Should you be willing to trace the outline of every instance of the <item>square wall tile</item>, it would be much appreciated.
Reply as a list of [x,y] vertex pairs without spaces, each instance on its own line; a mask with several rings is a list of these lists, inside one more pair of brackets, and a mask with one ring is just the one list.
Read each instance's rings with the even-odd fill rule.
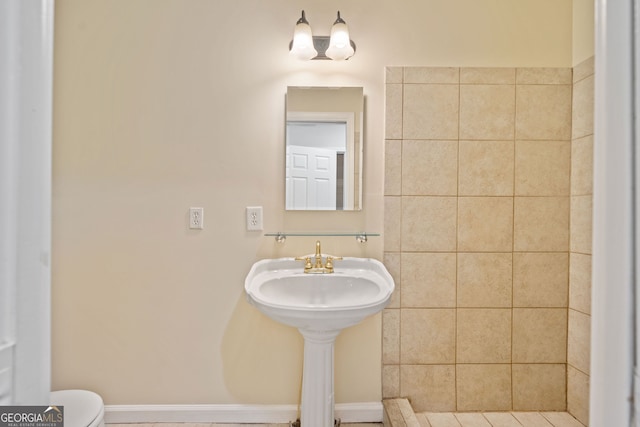
[[572,85],[517,85],[516,90],[516,139],[523,140],[571,140],[571,103]]
[[514,251],[554,251],[559,252],[568,250],[569,240],[569,197],[515,197],[514,208]]
[[566,369],[564,364],[514,364],[512,368],[513,370],[513,411],[566,411]]
[[588,195],[586,196],[571,196],[571,234],[570,251],[577,252],[585,254],[592,254],[592,196]]
[[401,226],[402,200],[400,197],[386,196],[384,198],[385,209],[384,234],[384,247],[385,251],[392,251],[399,252],[401,248]]
[[590,368],[591,316],[569,309],[568,326],[567,359],[567,363],[586,374],[590,374]]
[[413,84],[417,83],[430,84],[455,84],[459,83],[460,69],[455,67],[404,67],[404,83]]
[[460,68],[460,84],[515,84],[515,68],[501,68],[481,67],[477,68],[471,67]]
[[420,195],[453,196],[457,195],[458,155],[458,141],[406,140],[402,142],[402,163],[401,170],[403,195]]
[[577,419],[582,423],[587,426],[589,425],[589,400],[590,396],[589,389],[589,376],[577,370],[571,366],[567,366],[567,410]]
[[572,138],[579,138],[588,135],[592,135],[594,131],[594,76],[592,75],[574,84],[573,93],[572,135]]
[[586,314],[591,314],[591,303],[592,275],[591,271],[592,267],[592,256],[578,253],[570,253],[570,277],[569,300],[569,308],[579,311]]
[[510,141],[472,141],[459,141],[459,194],[463,196],[512,196],[514,187],[514,143]]
[[565,253],[514,253],[513,270],[513,279],[514,283],[513,290],[513,301],[514,307],[567,307],[568,302],[569,276],[569,255]]
[[513,308],[513,324],[512,363],[566,363],[567,323],[567,310],[559,308]]
[[384,195],[401,195],[402,185],[402,140],[385,140],[385,172]]
[[511,307],[512,301],[512,253],[458,253],[457,274],[457,307],[489,307],[493,308],[504,307]]
[[516,141],[515,146],[515,195],[520,196],[568,196],[570,192],[571,141]]
[[591,56],[591,57],[585,60],[573,67],[573,81],[574,83],[592,75],[594,75],[595,71],[595,56]]
[[457,320],[456,363],[511,363],[511,309],[479,309],[459,308],[457,312]]
[[513,247],[513,199],[509,197],[458,197],[458,251],[489,252],[510,252]]
[[456,364],[456,373],[457,411],[506,411],[511,410],[512,403],[511,394],[511,365],[507,364]]
[[387,308],[400,308],[401,291],[400,287],[401,281],[401,252],[385,252],[383,256],[383,262],[385,266],[394,280],[395,286],[390,302]]
[[572,83],[572,68],[544,68],[536,67],[534,68],[518,68],[516,71],[516,80],[517,84],[549,85],[556,85],[560,84],[565,85]]
[[[408,196],[402,198],[402,218],[401,222],[402,236],[401,246],[403,251],[431,251],[452,252],[456,250],[456,229],[457,199],[453,197],[416,197]],[[388,219],[384,222],[392,221],[394,219]]]
[[455,363],[455,309],[401,309],[401,319],[400,323],[401,333],[401,364],[448,364]]
[[515,109],[515,85],[460,85],[460,139],[501,140],[513,139],[514,135]]
[[383,364],[396,364],[400,363],[400,309],[384,309],[382,313],[382,336],[383,340],[382,353],[382,360]]
[[456,253],[402,253],[401,260],[402,280],[401,284],[402,292],[402,307],[443,308],[456,306]]
[[383,399],[393,398],[400,397],[400,365],[383,365],[382,370],[382,395]]
[[385,89],[385,139],[402,139],[403,99],[403,84],[386,84]]
[[415,412],[434,411],[453,411],[456,409],[455,384],[456,379],[455,369],[455,365],[402,365],[400,368],[400,388],[401,396],[408,398],[411,402],[412,407]]
[[405,84],[403,98],[403,139],[448,139],[452,140],[458,139],[459,85],[433,84]]
[[589,135],[572,141],[571,168],[571,195],[593,195],[593,135]]
[[389,84],[390,83],[403,83],[403,79],[404,67],[389,66],[385,68],[385,83]]

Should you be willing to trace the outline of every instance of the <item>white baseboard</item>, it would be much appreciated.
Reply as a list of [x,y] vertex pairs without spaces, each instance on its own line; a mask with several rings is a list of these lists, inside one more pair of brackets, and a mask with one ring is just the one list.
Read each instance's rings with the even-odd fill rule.
[[[299,416],[298,405],[254,405],[232,404],[221,404],[217,405],[105,405],[105,423],[110,424],[143,423],[286,423],[296,420]],[[335,416],[343,422],[383,422],[383,406],[381,402],[364,402],[356,403],[335,404]]]
[[381,423],[383,420],[383,411],[384,411],[382,402],[378,401],[379,402],[365,402],[355,403],[335,404],[335,416],[345,423],[355,423],[376,422]]

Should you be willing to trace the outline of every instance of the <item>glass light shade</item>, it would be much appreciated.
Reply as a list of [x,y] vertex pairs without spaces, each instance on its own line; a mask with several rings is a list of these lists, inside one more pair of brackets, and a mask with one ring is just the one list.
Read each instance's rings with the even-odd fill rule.
[[301,19],[295,26],[293,39],[289,54],[301,60],[310,60],[319,54],[314,47],[311,28],[309,24]]
[[349,58],[354,55],[355,52],[351,44],[348,28],[345,22],[340,17],[338,12],[338,17],[331,30],[330,42],[329,47],[326,52],[326,56],[334,60],[344,60]]

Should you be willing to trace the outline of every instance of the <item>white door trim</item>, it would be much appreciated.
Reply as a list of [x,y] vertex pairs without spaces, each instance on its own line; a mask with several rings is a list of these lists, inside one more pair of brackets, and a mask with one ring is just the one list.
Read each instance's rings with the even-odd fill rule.
[[629,426],[631,421],[633,364],[633,314],[634,310],[633,291],[633,249],[634,245],[633,224],[633,105],[633,51],[632,0],[622,1],[596,0],[595,99],[594,158],[592,325],[590,394],[590,423],[591,427]]

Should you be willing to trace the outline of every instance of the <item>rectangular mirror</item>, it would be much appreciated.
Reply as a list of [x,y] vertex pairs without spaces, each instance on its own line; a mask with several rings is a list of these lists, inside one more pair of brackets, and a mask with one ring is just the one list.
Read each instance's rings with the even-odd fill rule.
[[288,87],[286,105],[286,210],[362,210],[362,180],[363,120],[364,100],[362,87]]

